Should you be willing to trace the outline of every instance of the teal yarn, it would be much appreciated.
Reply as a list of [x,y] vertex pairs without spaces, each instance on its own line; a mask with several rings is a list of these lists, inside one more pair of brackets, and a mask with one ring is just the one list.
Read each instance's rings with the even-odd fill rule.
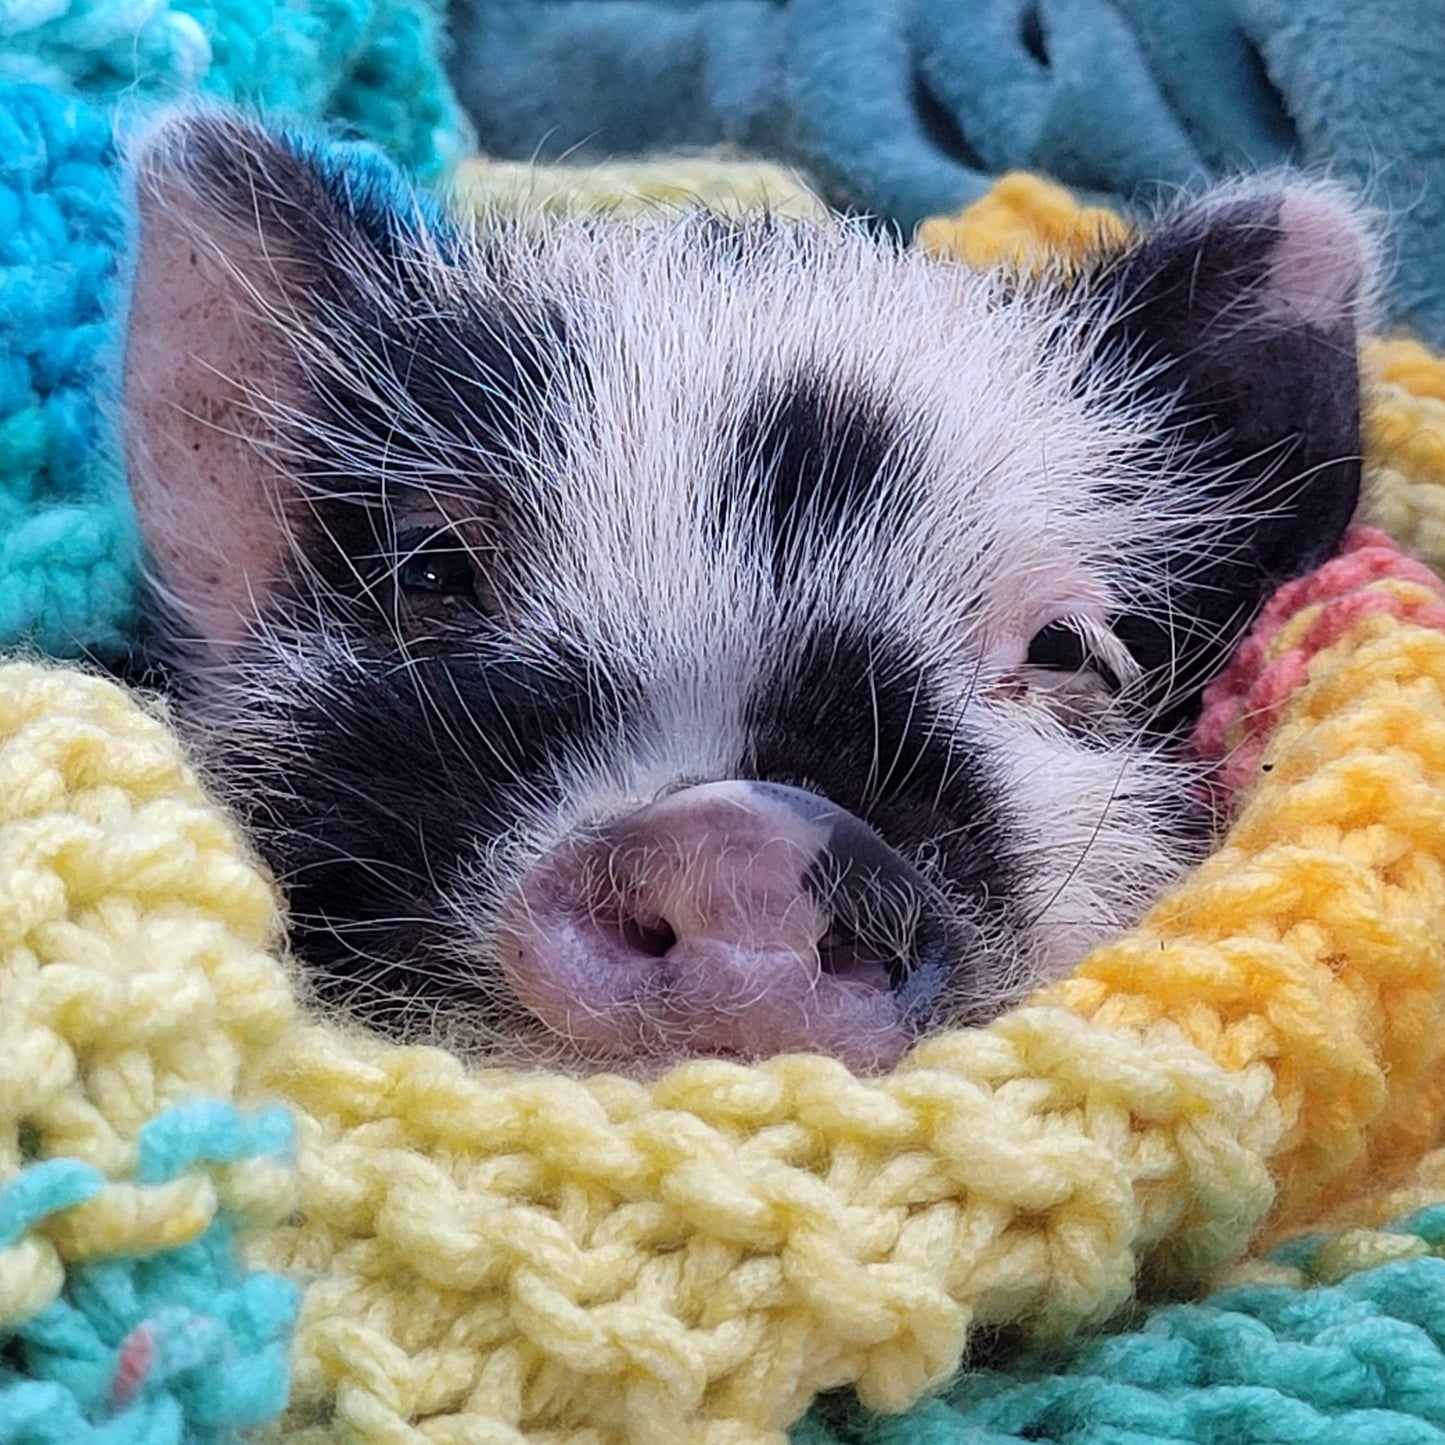
[[125,236],[124,216],[114,175],[115,155],[109,122],[86,104],[35,86],[0,86],[0,374],[0,643],[24,639],[57,654],[116,647],[131,621],[136,547],[135,529],[123,478],[104,439],[103,410],[113,363],[116,262]]
[[468,137],[442,68],[440,19],[429,0],[216,0],[73,0],[22,0],[6,8],[0,50],[0,648],[28,645],[52,656],[120,658],[134,640],[139,540],[113,432],[126,219],[114,136],[152,102],[197,92],[260,109],[273,119],[321,127],[353,148],[376,150],[423,180],[438,180],[467,149]]
[[[898,1418],[878,1417],[846,1405],[821,1406],[793,1432],[793,1445],[1016,1445],[1026,1441],[1078,1445],[1367,1445],[1445,1445],[1445,1259],[1430,1254],[1364,1269],[1337,1284],[1302,1287],[1259,1285],[1225,1290],[1200,1303],[1156,1307],[1135,1329],[1080,1344],[1064,1359],[1025,1358],[1012,1368],[965,1372],[939,1397]],[[1394,1226],[1434,1247],[1445,1241],[1444,1205]],[[1325,1237],[1297,1240],[1274,1257],[1307,1272]]]
[[278,1106],[243,1115],[227,1102],[206,1099],[176,1107],[148,1121],[139,1133],[136,1178],[140,1184],[159,1184],[178,1177],[192,1169],[206,1163],[233,1163],[240,1159],[260,1156],[287,1157],[291,1152],[295,1128],[289,1112]]
[[299,1301],[299,1288],[277,1276],[238,1272],[234,1239],[227,1225],[220,1221],[191,1246],[140,1260],[110,1260],[75,1268],[63,1298],[17,1330],[8,1343],[22,1370],[0,1370],[0,1440],[12,1445],[217,1445],[237,1439],[237,1432],[275,1417],[285,1405],[290,1381],[286,1350]]
[[259,109],[270,116],[301,120],[325,119],[380,147],[425,180],[435,179],[467,149],[468,135],[441,66],[441,15],[431,0],[214,0],[60,0],[24,0],[6,7],[4,38],[0,43],[0,80],[33,82],[102,102],[165,99],[196,92]]
[[94,1197],[104,1186],[104,1176],[94,1167],[73,1159],[55,1158],[32,1165],[10,1182],[0,1193],[0,1249],[10,1248],[39,1223],[54,1214]]
[[[0,1333],[0,1440],[7,1445],[224,1445],[239,1438],[238,1432],[271,1419],[285,1406],[289,1385],[287,1346],[299,1303],[299,1288],[287,1280],[241,1267],[231,1222],[219,1216],[197,1241],[142,1258],[106,1258],[70,1268],[60,1297],[46,1308]],[[288,1156],[293,1146],[291,1119],[279,1108],[247,1116],[221,1100],[203,1100],[177,1107],[147,1122],[141,1133],[137,1182],[159,1183],[211,1163],[265,1155]],[[49,1159],[27,1167],[0,1192],[0,1251],[12,1249],[54,1215],[101,1192],[106,1182],[97,1171],[75,1160]]]

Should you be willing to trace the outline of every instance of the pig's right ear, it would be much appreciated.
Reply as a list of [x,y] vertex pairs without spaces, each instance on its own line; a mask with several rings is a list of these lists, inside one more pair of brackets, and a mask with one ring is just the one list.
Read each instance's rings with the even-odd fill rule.
[[345,303],[336,290],[374,245],[336,181],[303,152],[227,114],[188,114],[165,120],[139,143],[132,164],[138,229],[124,366],[125,447],[132,492],[160,592],[188,630],[220,654],[244,637],[259,605],[283,582],[305,499],[287,465],[286,419],[306,415],[305,345],[327,311]]

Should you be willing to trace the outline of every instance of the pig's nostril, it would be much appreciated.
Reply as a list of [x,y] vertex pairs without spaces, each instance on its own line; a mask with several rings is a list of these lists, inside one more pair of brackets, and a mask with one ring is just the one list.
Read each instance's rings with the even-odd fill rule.
[[784,1052],[832,1052],[859,1069],[892,1063],[934,1011],[954,956],[946,908],[934,885],[861,820],[819,797],[775,784],[734,782],[687,786],[609,824],[560,843],[521,880],[498,933],[503,966],[519,1000],[538,1020],[599,1057],[712,1054],[753,1057]]
[[619,930],[624,944],[633,951],[654,958],[663,958],[677,943],[677,935],[665,918],[645,918],[625,913],[619,920]]
[[851,929],[836,922],[817,944],[819,970],[825,975],[887,991],[890,983],[889,961],[879,949]]

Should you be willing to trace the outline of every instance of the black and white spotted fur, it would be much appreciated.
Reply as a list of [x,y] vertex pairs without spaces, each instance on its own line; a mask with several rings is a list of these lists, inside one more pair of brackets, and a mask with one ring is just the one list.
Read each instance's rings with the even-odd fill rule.
[[141,231],[127,357],[127,449],[138,510],[155,563],[155,614],[179,681],[178,712],[215,784],[238,803],[289,897],[295,946],[321,996],[385,1025],[491,1047],[539,1032],[499,979],[493,937],[502,902],[523,872],[563,837],[691,781],[746,777],[807,787],[854,813],[933,880],[980,945],[956,963],[939,1018],[979,1018],[1127,924],[1208,842],[1183,742],[1200,693],[1272,587],[1331,553],[1358,499],[1359,445],[1355,336],[1370,247],[1349,204],[1326,185],[1265,181],[1183,203],[1121,254],[1101,257],[1081,279],[971,273],[843,224],[498,220],[472,239],[382,175],[215,115],[172,120],[153,134],[135,162]]

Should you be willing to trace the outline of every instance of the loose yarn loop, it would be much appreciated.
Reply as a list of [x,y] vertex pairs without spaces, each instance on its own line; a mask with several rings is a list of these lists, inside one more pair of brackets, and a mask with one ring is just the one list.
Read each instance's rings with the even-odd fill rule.
[[[251,1245],[253,1262],[311,1279],[299,1327],[291,1439],[320,1442],[322,1414],[354,1440],[775,1441],[818,1391],[853,1381],[865,1406],[896,1411],[947,1376],[976,1324],[1030,1319],[1048,1331],[1103,1318],[1130,1295],[1140,1262],[1191,1277],[1241,1255],[1261,1220],[1298,1221],[1333,1190],[1414,1159],[1441,1125],[1445,791],[1445,635],[1431,625],[1441,590],[1368,532],[1343,560],[1291,595],[1294,610],[1255,657],[1259,679],[1303,649],[1311,661],[1229,837],[1214,858],[1124,940],[1096,952],[1076,975],[986,1028],[929,1039],[891,1076],[861,1080],[825,1058],[783,1057],[753,1067],[698,1061],[654,1083],[469,1072],[448,1054],[356,1041],[317,1026],[295,1029],[248,1086],[285,1093],[301,1113],[301,1212]],[[1234,681],[1238,727],[1247,729],[1253,691],[1243,672]]]

